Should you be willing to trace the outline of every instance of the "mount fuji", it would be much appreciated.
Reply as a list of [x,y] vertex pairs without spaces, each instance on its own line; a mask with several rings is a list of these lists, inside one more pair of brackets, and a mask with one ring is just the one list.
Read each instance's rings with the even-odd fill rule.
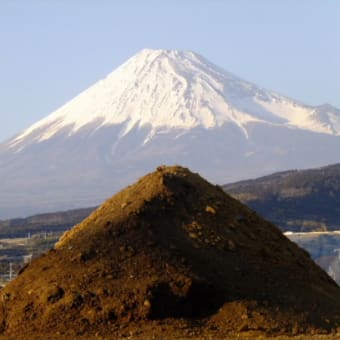
[[144,49],[106,77],[45,118],[39,121],[18,135],[0,145],[0,218],[5,218],[43,212],[88,206],[97,204],[137,178],[161,164],[180,164],[191,168],[216,183],[225,183],[287,169],[315,167],[339,161],[340,139],[340,110],[329,105],[314,107],[303,104],[245,81],[218,67],[199,55],[189,51],[161,50]]

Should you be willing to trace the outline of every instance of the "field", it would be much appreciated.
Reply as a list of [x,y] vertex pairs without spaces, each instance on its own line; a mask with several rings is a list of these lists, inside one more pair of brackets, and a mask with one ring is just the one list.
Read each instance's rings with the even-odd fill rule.
[[24,265],[30,262],[34,258],[35,258],[44,252],[52,248],[63,232],[45,232],[32,234],[28,233],[26,237],[11,238],[9,237],[0,239],[0,286],[4,286],[8,282],[13,279]]

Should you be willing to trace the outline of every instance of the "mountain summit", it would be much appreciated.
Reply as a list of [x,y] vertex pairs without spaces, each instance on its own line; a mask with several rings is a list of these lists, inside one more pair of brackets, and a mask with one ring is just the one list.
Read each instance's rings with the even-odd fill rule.
[[336,157],[340,146],[340,111],[328,105],[316,107],[307,106],[238,78],[211,63],[201,56],[190,51],[154,50],[147,49],[138,53],[106,77],[45,118],[30,127],[14,138],[0,145],[0,176],[4,181],[0,198],[0,218],[96,204],[142,174],[163,163],[180,163],[199,171],[212,181],[223,183],[291,168],[314,167],[338,161]]

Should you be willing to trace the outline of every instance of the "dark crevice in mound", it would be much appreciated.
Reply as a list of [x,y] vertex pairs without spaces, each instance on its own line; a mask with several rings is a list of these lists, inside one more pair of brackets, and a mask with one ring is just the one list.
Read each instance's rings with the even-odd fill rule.
[[185,296],[176,295],[170,286],[167,282],[161,283],[149,290],[150,296],[150,302],[151,308],[149,316],[150,319],[162,319],[171,317],[178,318],[190,318],[194,319],[199,318],[206,317],[215,313],[223,304],[225,300],[223,294],[214,289],[211,285],[203,282],[193,281],[188,292]]

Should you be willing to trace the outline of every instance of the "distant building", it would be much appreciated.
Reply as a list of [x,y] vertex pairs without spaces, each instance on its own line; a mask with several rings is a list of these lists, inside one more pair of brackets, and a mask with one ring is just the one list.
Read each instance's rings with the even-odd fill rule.
[[29,255],[24,255],[23,258],[23,262],[26,264],[31,262],[32,260],[32,254],[27,254]]

